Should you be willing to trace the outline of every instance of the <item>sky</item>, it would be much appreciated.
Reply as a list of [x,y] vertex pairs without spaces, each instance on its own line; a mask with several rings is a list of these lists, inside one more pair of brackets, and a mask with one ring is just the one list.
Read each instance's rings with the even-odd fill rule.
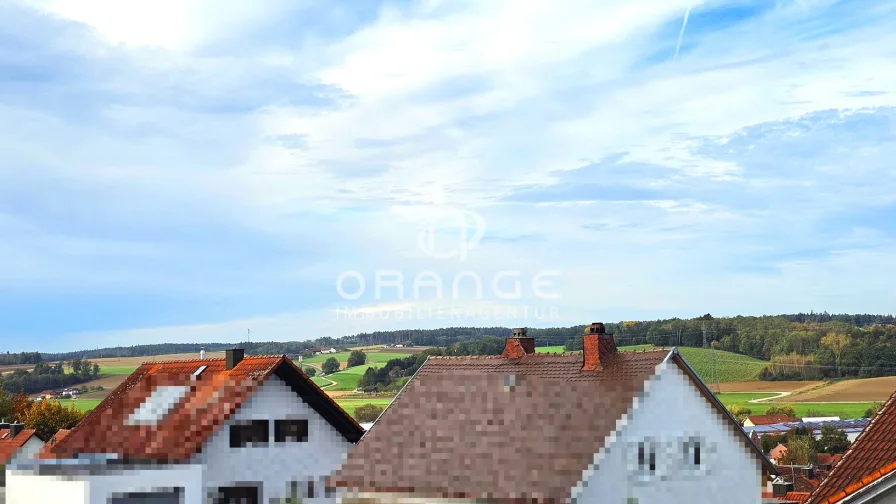
[[239,341],[298,340],[390,329],[459,326],[548,327],[608,321],[807,312],[892,313],[896,300],[896,43],[896,3],[883,1],[784,0],[774,1],[619,0],[550,2],[529,0],[414,0],[392,1],[272,0],[226,3],[208,0],[0,0],[0,350],[49,352],[146,343]]

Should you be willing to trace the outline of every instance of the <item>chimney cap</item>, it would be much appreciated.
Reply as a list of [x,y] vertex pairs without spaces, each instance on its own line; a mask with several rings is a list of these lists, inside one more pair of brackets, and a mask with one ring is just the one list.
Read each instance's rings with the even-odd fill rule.
[[512,337],[517,338],[522,338],[527,337],[527,328],[514,328],[512,331]]
[[605,334],[606,330],[605,325],[600,322],[594,322],[589,325],[591,326],[586,326],[585,330],[585,334]]

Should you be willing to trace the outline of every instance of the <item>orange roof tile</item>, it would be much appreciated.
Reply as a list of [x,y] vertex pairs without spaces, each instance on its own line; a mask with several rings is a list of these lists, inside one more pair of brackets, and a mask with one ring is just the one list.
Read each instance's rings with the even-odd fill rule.
[[775,414],[773,415],[752,415],[745,417],[754,425],[767,425],[791,422],[795,421],[797,419],[785,414]]
[[790,502],[804,503],[810,497],[810,492],[788,492],[782,497],[778,499],[780,500]]
[[835,503],[892,473],[896,468],[896,392],[887,401],[877,415],[867,425],[807,502],[811,504],[830,504]]
[[[57,439],[54,447],[40,456],[51,458],[69,458],[84,454],[115,454],[126,459],[164,461],[186,461],[200,451],[205,442],[259,387],[271,374],[280,377],[307,403],[325,418],[350,442],[358,441],[364,429],[284,356],[246,356],[231,370],[225,369],[225,358],[143,363],[83,420],[61,439]],[[162,386],[190,386],[184,396],[156,424],[132,425],[127,422],[128,417],[147,400],[156,388]],[[192,376],[202,365],[206,369],[197,377]]]
[[36,434],[36,430],[25,429],[20,432],[13,438],[9,438],[10,429],[2,429],[0,432],[0,464],[4,464],[11,460],[22,447],[27,443],[30,438]]

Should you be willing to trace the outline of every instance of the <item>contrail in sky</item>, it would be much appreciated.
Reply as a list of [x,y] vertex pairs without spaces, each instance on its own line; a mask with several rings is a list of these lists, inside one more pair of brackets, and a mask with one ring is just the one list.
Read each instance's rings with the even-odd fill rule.
[[688,7],[685,13],[678,39],[673,60],[677,60],[679,53],[683,37],[688,22],[689,14],[691,9],[692,8]]

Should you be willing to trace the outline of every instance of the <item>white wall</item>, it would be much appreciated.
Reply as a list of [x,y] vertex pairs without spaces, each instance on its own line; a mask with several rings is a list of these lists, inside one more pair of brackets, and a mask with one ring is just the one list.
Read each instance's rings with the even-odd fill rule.
[[[757,504],[761,502],[762,481],[761,465],[743,440],[735,436],[738,427],[716,411],[673,361],[660,365],[660,372],[648,383],[646,395],[639,399],[627,422],[620,423],[618,434],[598,460],[597,470],[587,473],[576,504],[624,504],[631,501],[640,504],[690,504],[696,502],[724,502],[730,504]],[[657,471],[652,477],[636,478],[637,442],[653,436],[659,444],[656,459]],[[701,437],[701,469],[691,474],[683,473],[682,443],[688,435]]]
[[[289,481],[305,482],[310,478],[321,480],[338,468],[353,445],[344,439],[341,434],[308,405],[287,385],[275,376],[271,376],[227,424],[218,430],[206,444],[198,460],[206,466],[204,484],[208,490],[223,486],[242,486],[247,483],[263,483],[263,502],[267,503],[272,498],[286,497]],[[269,446],[230,448],[229,426],[235,422],[252,419],[271,419]],[[309,433],[307,442],[274,443],[274,419],[304,418],[309,420]],[[328,502],[334,499],[316,498],[302,502]],[[316,495],[322,495],[324,486],[321,482],[316,487]]]
[[12,459],[15,462],[19,462],[34,458],[36,455],[45,444],[36,436],[31,436],[31,437]]
[[59,477],[41,476],[15,471],[7,470],[6,504],[64,503],[69,504],[89,504],[89,491],[86,481],[79,481],[65,480]]
[[61,476],[38,475],[25,471],[7,471],[7,504],[63,503],[68,504],[106,504],[108,498],[117,494],[137,492],[149,492],[180,487],[185,489],[185,497],[184,504],[203,504],[202,481],[202,467],[198,465],[170,466],[154,469],[114,471],[101,475],[77,475],[68,478]]
[[90,504],[106,504],[108,498],[116,494],[139,492],[150,492],[176,488],[185,488],[184,504],[204,504],[202,485],[203,468],[198,465],[180,465],[178,466],[168,466],[164,468],[115,472],[99,476],[90,476],[88,480],[88,486],[90,494]]

